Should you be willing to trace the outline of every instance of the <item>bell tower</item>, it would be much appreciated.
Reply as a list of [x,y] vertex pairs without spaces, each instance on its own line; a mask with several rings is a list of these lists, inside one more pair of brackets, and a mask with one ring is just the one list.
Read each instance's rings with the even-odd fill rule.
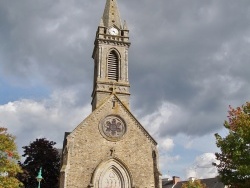
[[130,45],[129,38],[129,31],[125,22],[121,22],[117,4],[117,0],[106,0],[106,4],[104,12],[96,33],[94,48],[92,56],[94,60],[94,73],[92,99],[92,111],[71,133],[65,133],[61,164],[60,179],[60,188],[103,188],[107,187],[126,188],[161,188],[161,174],[159,170],[159,166],[157,142],[153,138],[136,118],[129,109],[130,87],[128,76],[128,50]]
[[96,35],[92,57],[94,60],[94,79],[92,97],[92,111],[94,111],[99,105],[103,103],[105,99],[113,93],[115,93],[124,104],[126,106],[129,108],[129,99],[130,95],[129,88],[130,88],[128,76],[128,49],[130,45],[129,38],[129,31],[126,22],[121,22],[120,15],[117,4],[117,0],[107,0],[104,12],[97,30]]

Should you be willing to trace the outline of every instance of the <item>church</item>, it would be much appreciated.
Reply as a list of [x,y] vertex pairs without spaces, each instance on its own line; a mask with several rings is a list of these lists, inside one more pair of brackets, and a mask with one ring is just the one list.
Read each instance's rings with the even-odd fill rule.
[[60,177],[60,188],[158,188],[162,188],[161,175],[159,168],[159,158],[158,154],[157,143],[154,139],[145,129],[135,117],[130,110],[130,87],[128,73],[128,50],[130,46],[129,35],[129,30],[125,21],[122,23],[117,3],[117,0],[107,0],[103,15],[97,29],[92,56],[94,64],[94,71],[92,99],[92,113],[87,117],[70,133],[65,133],[63,148]]

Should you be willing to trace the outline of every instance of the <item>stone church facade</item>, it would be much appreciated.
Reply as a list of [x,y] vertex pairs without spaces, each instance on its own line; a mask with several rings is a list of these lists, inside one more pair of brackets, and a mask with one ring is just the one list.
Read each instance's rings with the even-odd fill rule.
[[133,115],[130,110],[129,97],[130,99],[128,72],[128,49],[130,45],[129,36],[129,31],[125,22],[122,23],[120,17],[116,0],[107,0],[103,16],[97,30],[96,34],[95,45],[92,56],[94,60],[94,80],[92,96],[92,113],[85,119],[70,133],[66,133],[65,136],[62,157],[62,163],[60,179],[60,188],[140,188],[161,188],[161,182],[159,168],[157,144],[156,142]]

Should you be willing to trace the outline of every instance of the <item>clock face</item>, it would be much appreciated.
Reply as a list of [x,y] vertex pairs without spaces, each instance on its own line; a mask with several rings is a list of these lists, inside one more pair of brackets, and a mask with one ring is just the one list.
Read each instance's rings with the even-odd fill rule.
[[108,117],[104,118],[100,125],[101,133],[109,140],[117,141],[118,140],[124,135],[126,131],[126,127],[125,123],[120,117],[111,115],[112,116],[106,116]]
[[109,33],[112,35],[118,35],[118,30],[116,28],[112,27],[109,29]]

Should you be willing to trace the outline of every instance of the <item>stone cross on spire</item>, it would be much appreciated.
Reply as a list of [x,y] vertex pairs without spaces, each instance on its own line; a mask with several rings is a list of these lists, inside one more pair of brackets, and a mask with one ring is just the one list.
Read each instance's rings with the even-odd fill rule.
[[102,19],[101,24],[102,25],[106,27],[114,26],[114,25],[120,29],[122,29],[122,23],[120,17],[119,8],[118,10],[117,0],[107,0],[106,3],[106,4]]

